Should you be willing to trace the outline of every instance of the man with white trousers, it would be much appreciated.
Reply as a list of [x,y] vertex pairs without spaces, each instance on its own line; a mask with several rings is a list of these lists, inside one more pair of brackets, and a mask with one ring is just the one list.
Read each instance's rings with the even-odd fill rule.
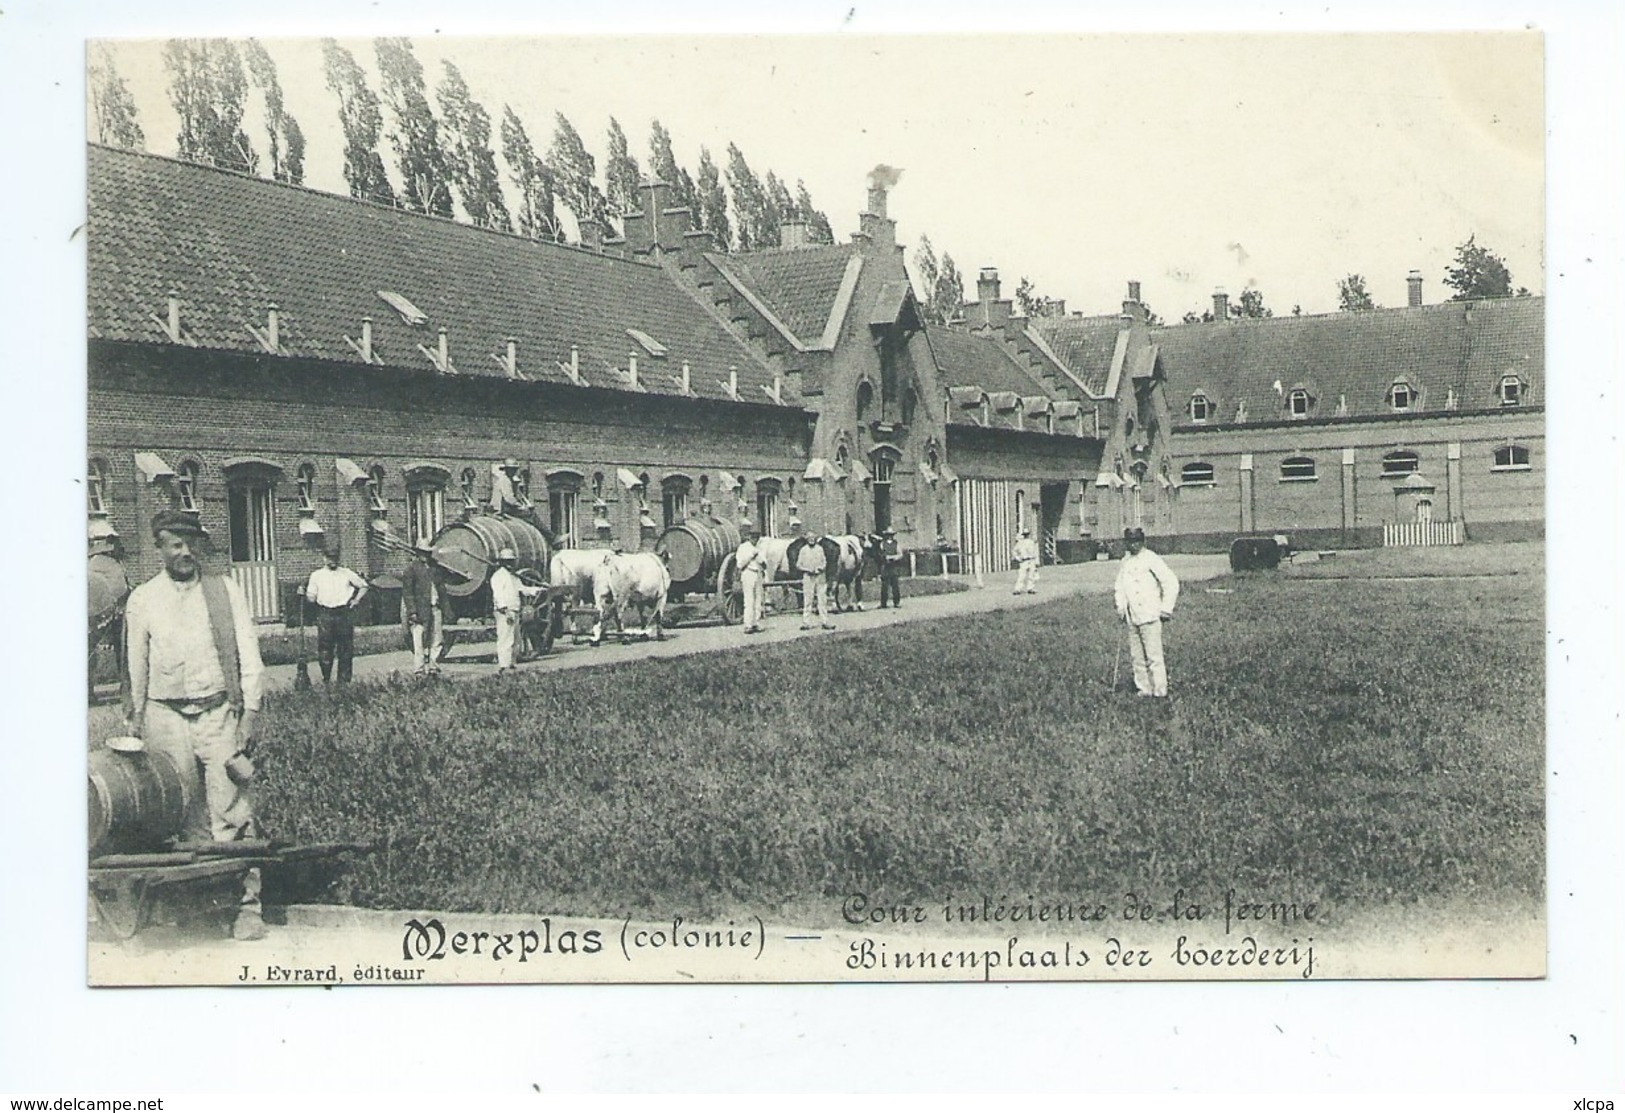
[[1114,593],[1117,612],[1128,628],[1136,689],[1139,696],[1164,698],[1169,695],[1162,643],[1162,624],[1172,618],[1180,587],[1178,579],[1162,558],[1146,548],[1143,528],[1131,527],[1124,532],[1126,550],[1115,583]]
[[1031,533],[1031,529],[1023,528],[1019,532],[1019,538],[1013,547],[1012,558],[1017,567],[1017,577],[1012,594],[1035,594],[1040,556],[1038,546]]
[[744,538],[736,552],[736,565],[740,578],[743,600],[743,633],[750,634],[760,632],[765,588],[766,560],[760,546],[760,530],[747,523],[744,528]]

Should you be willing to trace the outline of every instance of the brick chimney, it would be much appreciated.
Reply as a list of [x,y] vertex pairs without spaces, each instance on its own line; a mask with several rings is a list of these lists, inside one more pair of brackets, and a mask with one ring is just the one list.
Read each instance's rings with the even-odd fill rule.
[[1122,307],[1122,317],[1134,320],[1140,320],[1142,315],[1141,286],[1140,281],[1130,280],[1128,284],[1128,293]]
[[780,223],[780,247],[785,248],[798,248],[808,246],[809,242],[809,223],[801,218],[789,218]]
[[1407,276],[1408,296],[1408,307],[1421,307],[1423,303],[1422,291],[1423,279],[1421,271],[1412,269]]
[[999,299],[1000,283],[998,270],[993,267],[985,267],[980,269],[977,285],[978,300],[985,305]]
[[1228,321],[1229,315],[1229,300],[1227,292],[1223,288],[1219,288],[1214,291],[1213,298],[1213,317],[1215,321],[1220,322]]
[[1128,300],[1138,303],[1141,302],[1141,283],[1135,279],[1128,282]]
[[894,251],[896,247],[895,222],[888,217],[887,194],[900,177],[901,171],[882,164],[875,167],[869,174],[869,183],[866,211],[859,216],[860,230],[853,238],[867,249],[872,248],[884,254]]
[[635,254],[648,254],[657,246],[667,252],[680,251],[684,245],[684,236],[692,227],[692,214],[685,206],[670,207],[671,187],[666,183],[657,179],[646,179],[639,186],[641,211],[626,214],[623,221],[624,239],[629,250]]

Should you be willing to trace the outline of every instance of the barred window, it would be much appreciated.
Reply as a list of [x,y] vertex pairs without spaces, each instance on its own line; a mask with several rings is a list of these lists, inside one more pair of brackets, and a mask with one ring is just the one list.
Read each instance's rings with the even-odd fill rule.
[[88,514],[96,516],[105,516],[107,512],[106,486],[107,466],[102,459],[90,459],[87,471],[87,494]]
[[1316,464],[1313,458],[1302,456],[1285,458],[1280,464],[1280,477],[1282,481],[1297,481],[1314,480],[1318,478]]
[[370,509],[376,513],[386,513],[389,508],[384,494],[385,488],[385,469],[380,465],[374,465],[369,472],[366,487],[367,496]]
[[185,512],[194,513],[198,511],[197,498],[197,486],[201,467],[195,460],[186,460],[181,463],[175,479],[175,495],[177,508]]
[[1215,468],[1213,464],[1206,462],[1192,462],[1181,466],[1181,483],[1185,485],[1211,484],[1215,482]]
[[1395,451],[1382,457],[1382,469],[1381,474],[1383,478],[1398,478],[1413,474],[1420,470],[1420,461],[1417,453],[1409,451]]

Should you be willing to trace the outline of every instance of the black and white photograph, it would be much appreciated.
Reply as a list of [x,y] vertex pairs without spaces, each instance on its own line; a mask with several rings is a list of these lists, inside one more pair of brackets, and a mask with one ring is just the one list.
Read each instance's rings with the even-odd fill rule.
[[[1544,972],[1543,619],[1545,495],[1542,36],[1526,33],[1324,37],[213,39],[90,42],[87,53],[90,980],[95,984],[1537,977]],[[899,72],[915,76],[906,104],[884,95]],[[967,100],[929,96],[972,75]],[[1148,89],[1153,61],[1184,80]]]
[[39,1012],[0,1055],[0,1092],[35,1095],[71,1057],[84,1094],[171,1083],[185,1043],[190,1091],[549,1095],[578,1090],[1513,1089],[1602,1080],[1597,1053],[1619,1030],[1589,999],[1619,962],[1587,941],[1620,911],[1600,822],[1619,777],[1614,687],[1618,445],[1610,430],[1619,212],[1571,192],[1619,171],[1599,87],[1580,95],[1575,19],[1423,11],[1359,20],[1316,13],[955,12],[953,4],[786,13],[466,11],[335,2],[328,13],[173,10],[16,23],[46,71],[4,115],[19,162],[14,297],[14,522],[54,543],[39,561],[18,544],[17,758],[1,812],[21,943],[13,985]]

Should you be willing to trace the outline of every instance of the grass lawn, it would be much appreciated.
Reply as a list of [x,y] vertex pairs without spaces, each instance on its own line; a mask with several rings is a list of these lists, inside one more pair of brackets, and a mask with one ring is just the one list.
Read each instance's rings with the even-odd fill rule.
[[349,873],[340,896],[368,906],[615,915],[752,911],[828,921],[841,894],[862,890],[900,901],[978,892],[1083,900],[1181,888],[1210,899],[1231,886],[1330,907],[1539,902],[1544,888],[1542,595],[1538,578],[1355,584],[1250,575],[1190,586],[1167,636],[1174,699],[1162,705],[1108,689],[1121,632],[1104,597],[1075,597],[1033,608],[672,659],[418,687],[404,680],[327,693],[278,693],[266,719],[260,812],[267,834],[300,840],[379,839],[381,848]]

